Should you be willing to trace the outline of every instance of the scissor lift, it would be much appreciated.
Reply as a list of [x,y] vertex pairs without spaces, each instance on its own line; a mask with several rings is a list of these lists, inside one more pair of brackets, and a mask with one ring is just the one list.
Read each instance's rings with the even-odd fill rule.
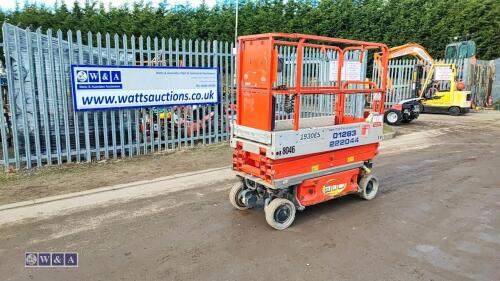
[[[242,210],[264,205],[266,220],[274,229],[282,230],[291,225],[295,217],[296,210],[351,193],[356,193],[366,200],[372,200],[378,192],[379,181],[371,172],[373,158],[377,155],[379,143],[383,137],[384,98],[386,87],[388,48],[384,44],[300,34],[270,33],[240,37],[239,42],[237,78],[237,119],[232,128],[233,166],[240,181],[232,187],[229,195],[232,205],[237,209]],[[382,82],[378,85],[359,76],[351,77],[368,58],[365,54],[369,51],[380,52],[383,71]],[[301,112],[301,96],[334,97],[330,114],[308,117]],[[352,108],[352,96],[363,97],[361,113],[353,113],[346,108]],[[283,118],[278,101],[286,101],[290,118]],[[307,106],[313,111],[318,99],[313,99]],[[327,82],[317,83],[318,78],[330,76]],[[285,55],[279,52],[284,48],[295,55]],[[356,60],[347,58],[353,53],[357,53]],[[306,55],[316,53],[316,59]],[[324,66],[326,61],[329,67],[319,67],[320,63]],[[359,68],[348,69],[353,64]],[[315,70],[304,73],[313,66]]]

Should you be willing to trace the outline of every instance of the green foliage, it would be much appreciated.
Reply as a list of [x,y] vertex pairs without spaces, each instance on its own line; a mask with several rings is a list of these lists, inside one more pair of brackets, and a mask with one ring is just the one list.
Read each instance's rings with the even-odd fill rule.
[[[435,58],[443,57],[445,47],[455,36],[462,37],[467,36],[476,41],[478,49],[478,57],[482,59],[492,59],[500,56],[500,2],[496,0],[323,0],[260,0],[251,1],[240,0],[239,35],[269,32],[293,32],[383,42],[390,46],[395,46],[410,42],[418,42],[426,47]],[[85,35],[88,31],[105,33],[195,39],[230,41],[234,40],[235,1],[219,1],[215,7],[211,8],[204,4],[198,7],[186,5],[169,6],[166,0],[156,7],[144,1],[122,6],[105,8],[101,3],[89,0],[82,6],[75,2],[70,9],[62,2],[52,7],[28,4],[13,11],[0,11],[0,19],[24,27],[60,29],[64,31],[80,29]]]

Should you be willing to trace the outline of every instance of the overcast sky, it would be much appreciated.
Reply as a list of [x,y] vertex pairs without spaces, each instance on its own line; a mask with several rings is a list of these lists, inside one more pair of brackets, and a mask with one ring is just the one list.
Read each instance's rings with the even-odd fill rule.
[[[184,4],[188,3],[192,6],[198,6],[203,0],[167,0],[167,3],[172,6],[176,4]],[[7,10],[14,9],[15,7],[16,0],[0,0],[0,9]],[[120,0],[100,0],[99,2],[103,2],[106,8],[111,2],[113,6],[119,6],[125,3],[134,1]],[[27,0],[27,2],[32,3],[44,4],[47,6],[53,6],[56,0]],[[205,2],[210,6],[213,6],[217,0],[206,0]],[[65,1],[70,8],[75,0],[58,0],[61,1]],[[159,2],[163,2],[160,0],[151,0],[153,5],[157,6]],[[24,0],[19,0],[18,3],[22,7],[26,1]],[[85,0],[76,0],[83,5],[85,2]],[[144,2],[148,2],[147,0]]]

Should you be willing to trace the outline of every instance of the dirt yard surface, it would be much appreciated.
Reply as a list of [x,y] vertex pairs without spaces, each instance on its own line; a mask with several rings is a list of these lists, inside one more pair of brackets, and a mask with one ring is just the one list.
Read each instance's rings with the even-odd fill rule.
[[45,167],[28,171],[24,170],[14,173],[0,172],[0,205],[15,202],[78,191],[86,190],[100,187],[156,178],[181,173],[225,166],[229,166],[231,162],[231,150],[227,144],[216,144],[207,146],[199,147],[195,149],[141,156],[139,157],[105,161],[94,163],[70,164],[61,166]]
[[[307,208],[298,214],[294,224],[285,231],[275,231],[266,224],[263,210],[236,211],[230,205],[227,196],[232,180],[215,183],[215,179],[207,178],[205,186],[154,197],[85,210],[43,220],[0,226],[0,280],[371,280],[500,280],[500,144],[500,114],[487,112],[458,117],[442,115],[424,115],[413,123],[398,128],[399,137],[383,142],[373,170],[382,181],[379,196],[371,201],[363,201],[354,196],[349,196]],[[79,253],[79,268],[24,268],[24,253],[28,251],[75,251]]]

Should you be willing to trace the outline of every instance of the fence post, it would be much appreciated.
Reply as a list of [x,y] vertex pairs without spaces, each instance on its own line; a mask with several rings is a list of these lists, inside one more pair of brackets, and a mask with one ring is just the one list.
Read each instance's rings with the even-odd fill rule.
[[[74,103],[72,109],[74,112],[73,111],[74,132],[75,145],[76,153],[76,163],[80,162],[81,158],[80,153],[79,122],[79,116],[80,116],[79,112],[74,111],[75,106]],[[71,30],[67,31],[67,35],[69,46],[68,51],[69,49],[69,64],[71,65],[75,64],[74,57],[74,53],[73,44],[74,46],[73,38],[73,34]]]
[[6,130],[6,126],[7,122],[5,118],[4,105],[3,96],[7,94],[7,89],[5,88],[1,88],[0,91],[0,123],[0,135],[2,142],[2,156],[4,169],[7,170],[9,167],[9,154],[8,147]]
[[[95,154],[96,160],[100,161],[100,142],[99,125],[98,114],[95,110],[93,113],[94,139],[95,138],[94,142],[95,146]],[[87,43],[89,50],[89,64],[94,64],[94,51],[93,34],[89,31],[87,35]]]
[[32,113],[33,113],[34,133],[35,150],[37,166],[39,167],[42,165],[41,158],[40,138],[40,134],[38,118],[39,114],[37,106],[36,98],[34,88],[35,90],[35,72],[36,68],[33,59],[34,55],[32,47],[32,33],[28,27],[25,31],[27,43],[28,53],[28,64],[30,71],[29,71],[32,89],[30,96],[32,103],[33,108]]
[[[118,114],[119,127],[118,134],[119,132],[120,148],[120,157],[124,159],[126,155],[125,151],[124,134],[124,124],[123,120],[124,110],[120,108],[116,111]],[[120,57],[120,53],[119,49],[120,47],[119,36],[115,32],[114,37],[114,43],[116,58],[116,65],[121,65]],[[124,56],[124,60],[125,62],[125,58]]]

